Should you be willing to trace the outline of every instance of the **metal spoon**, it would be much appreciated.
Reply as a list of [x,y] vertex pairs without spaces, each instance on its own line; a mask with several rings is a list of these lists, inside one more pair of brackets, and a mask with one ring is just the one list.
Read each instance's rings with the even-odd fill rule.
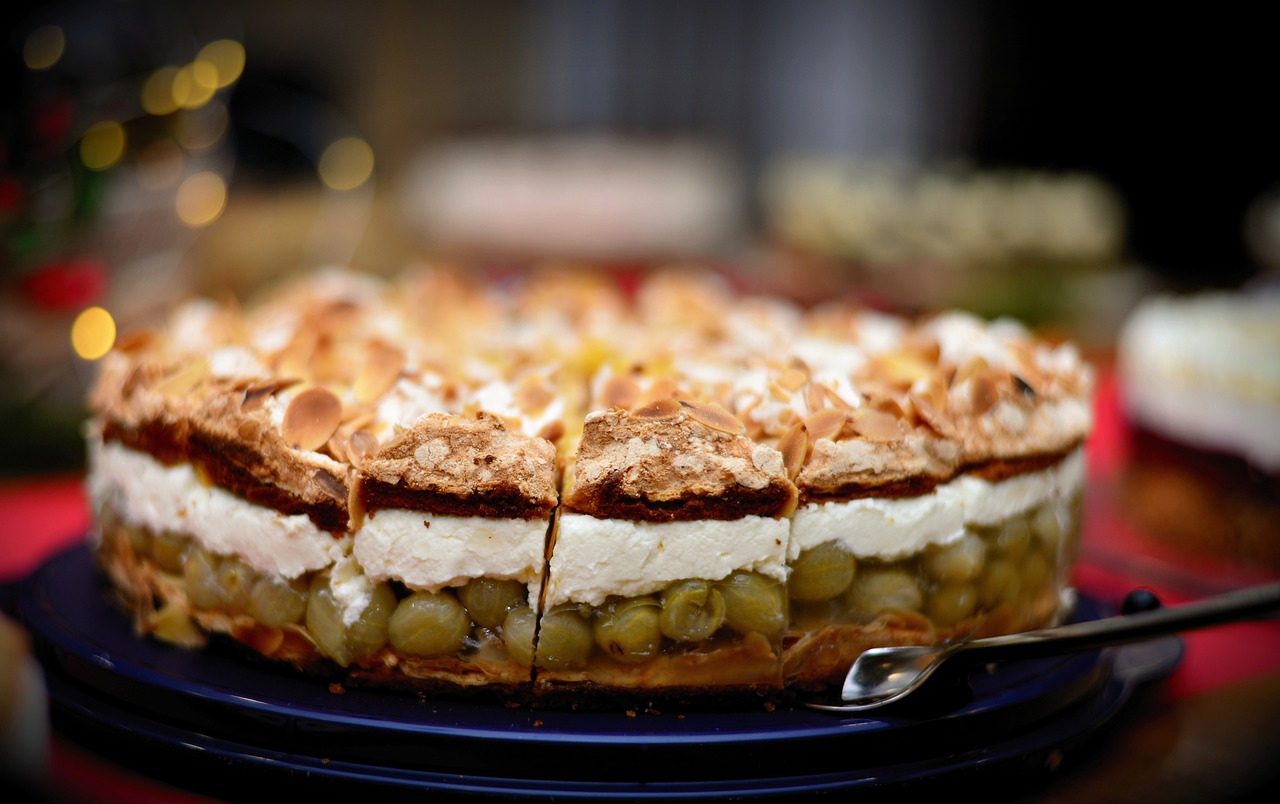
[[1042,657],[1130,642],[1208,626],[1265,617],[1280,612],[1280,582],[1238,590],[1187,604],[1026,632],[933,646],[905,646],[873,648],[864,652],[854,662],[842,686],[842,705],[807,704],[812,708],[846,712],[872,709],[900,700],[918,688],[945,663],[963,658],[969,664]]

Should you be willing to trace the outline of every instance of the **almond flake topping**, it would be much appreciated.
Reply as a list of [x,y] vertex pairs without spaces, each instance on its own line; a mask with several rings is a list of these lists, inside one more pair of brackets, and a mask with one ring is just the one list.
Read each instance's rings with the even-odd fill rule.
[[256,383],[251,385],[245,389],[243,400],[240,407],[241,412],[250,412],[261,408],[267,398],[285,389],[297,384],[301,380],[293,379],[275,379]]
[[372,456],[377,452],[379,445],[377,437],[367,429],[360,429],[352,432],[347,441],[347,453],[351,463],[357,465]]
[[834,440],[842,428],[847,418],[846,411],[834,408],[825,408],[812,413],[802,421],[811,441],[816,441],[824,438]]
[[547,385],[546,381],[539,377],[530,377],[521,383],[514,393],[514,400],[521,411],[530,416],[536,416],[546,409],[555,397],[554,391]]
[[817,411],[826,407],[826,402],[827,396],[824,387],[817,383],[810,383],[805,390],[805,403],[809,411]]
[[802,469],[808,455],[809,437],[803,422],[797,422],[783,435],[778,444],[778,448],[782,455],[784,464],[790,479],[794,480]]
[[641,388],[634,378],[626,375],[617,375],[609,378],[605,383],[601,392],[601,403],[608,408],[630,409],[639,402],[641,395]]
[[886,380],[897,385],[910,386],[919,380],[927,378],[933,371],[934,366],[922,356],[914,352],[903,349],[885,353],[878,358],[876,363]]
[[321,387],[311,387],[301,392],[291,400],[285,412],[282,424],[282,434],[286,443],[300,450],[315,451],[325,444],[336,430],[341,421],[342,407],[340,400],[330,391]]
[[868,441],[883,443],[898,441],[902,438],[903,432],[900,422],[894,415],[877,410],[861,409],[854,412],[852,419],[853,430]]
[[367,403],[377,400],[389,390],[399,377],[405,365],[406,358],[403,350],[397,347],[379,342],[368,344],[365,360],[355,381],[353,391],[356,402]]
[[798,368],[792,367],[784,371],[776,380],[777,384],[789,393],[794,393],[804,386],[809,379],[808,373]]
[[190,393],[210,372],[210,367],[207,360],[200,358],[183,364],[155,385],[153,391],[166,396],[181,396]]
[[672,398],[665,398],[657,400],[630,412],[632,418],[643,420],[666,420],[678,417],[683,409],[680,402]]
[[970,382],[970,402],[973,414],[982,415],[992,408],[998,400],[999,392],[995,381],[990,372],[983,372],[973,376]]
[[714,403],[686,402],[680,402],[691,418],[712,429],[734,435],[744,434],[746,429],[744,423],[723,407]]

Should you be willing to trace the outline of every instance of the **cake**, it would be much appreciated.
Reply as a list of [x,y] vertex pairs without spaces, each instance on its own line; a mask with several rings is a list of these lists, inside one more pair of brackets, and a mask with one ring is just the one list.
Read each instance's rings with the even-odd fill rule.
[[1255,291],[1208,291],[1179,295],[1163,293],[1147,297],[1128,317],[1117,345],[1117,374],[1123,410],[1131,428],[1131,459],[1123,481],[1128,514],[1150,538],[1184,549],[1271,569],[1280,568],[1280,293],[1259,288]]
[[90,397],[87,485],[99,530],[100,561],[141,632],[185,646],[229,638],[259,655],[344,683],[407,689],[428,695],[474,693],[533,705],[611,705],[619,702],[768,700],[837,688],[852,659],[869,646],[961,639],[1053,623],[1078,547],[1092,374],[1070,343],[1048,344],[1011,320],[988,322],[958,311],[913,321],[834,302],[811,308],[737,290],[720,276],[676,267],[646,275],[631,292],[587,269],[549,268],[499,287],[441,269],[419,268],[388,281],[341,271],[314,272],[242,307],[195,299],[159,327],[125,336],[104,360]]

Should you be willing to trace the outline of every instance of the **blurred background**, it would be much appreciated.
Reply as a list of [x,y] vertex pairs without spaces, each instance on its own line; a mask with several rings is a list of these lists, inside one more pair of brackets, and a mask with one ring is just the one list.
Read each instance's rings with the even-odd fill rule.
[[76,426],[93,361],[116,333],[152,319],[173,300],[194,293],[241,297],[286,274],[332,264],[387,274],[430,259],[504,273],[548,260],[582,261],[622,273],[676,260],[714,264],[749,286],[812,301],[850,294],[877,306],[916,313],[956,305],[990,316],[1007,314],[1076,339],[1090,352],[1105,355],[1133,304],[1155,290],[1242,289],[1267,283],[1280,260],[1280,210],[1269,27],[1249,12],[1119,12],[1113,3],[1030,4],[992,0],[649,0],[169,2],[99,0],[8,4],[4,10],[0,129],[0,417],[5,472],[76,467],[81,449]]

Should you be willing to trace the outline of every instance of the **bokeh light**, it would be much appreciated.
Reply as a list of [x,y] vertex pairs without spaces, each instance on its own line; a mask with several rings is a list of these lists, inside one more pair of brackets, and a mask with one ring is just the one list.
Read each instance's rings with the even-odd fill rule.
[[331,189],[340,190],[352,190],[362,185],[371,177],[374,166],[374,155],[372,149],[364,140],[357,137],[347,137],[336,140],[325,149],[318,163],[318,172],[323,183]]
[[102,121],[91,126],[81,139],[80,148],[81,160],[88,169],[99,171],[108,169],[118,163],[124,154],[127,140],[125,130],[117,121]]
[[183,223],[192,227],[206,226],[219,218],[225,208],[227,192],[223,179],[214,172],[200,172],[189,177],[179,186],[176,197],[176,212]]
[[163,116],[173,113],[180,107],[174,96],[173,87],[175,79],[178,73],[178,68],[171,66],[165,66],[152,73],[144,83],[141,100],[144,110],[150,115]]
[[29,34],[25,42],[23,52],[24,62],[29,69],[36,71],[42,71],[52,68],[61,58],[65,50],[65,34],[60,27],[53,25],[46,25],[36,29]]
[[172,92],[174,101],[179,107],[196,110],[211,100],[216,90],[217,71],[207,63],[195,62],[178,68],[172,83]]
[[245,62],[245,52],[243,47],[238,41],[224,39],[208,43],[198,54],[196,62],[210,66],[214,72],[214,87],[223,88],[235,82],[241,75]]
[[82,311],[74,320],[71,330],[71,342],[76,355],[87,360],[96,360],[108,353],[114,344],[116,336],[116,324],[111,314],[102,307],[94,306]]

